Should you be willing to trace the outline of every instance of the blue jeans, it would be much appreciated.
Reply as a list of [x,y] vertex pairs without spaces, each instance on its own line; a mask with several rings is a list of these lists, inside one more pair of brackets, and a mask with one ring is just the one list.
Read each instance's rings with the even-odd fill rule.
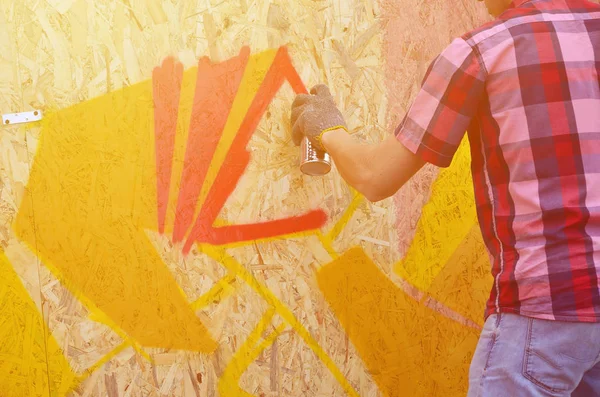
[[533,319],[513,314],[501,314],[488,316],[470,367],[468,397],[569,397],[589,397],[600,396],[600,323],[579,323]]

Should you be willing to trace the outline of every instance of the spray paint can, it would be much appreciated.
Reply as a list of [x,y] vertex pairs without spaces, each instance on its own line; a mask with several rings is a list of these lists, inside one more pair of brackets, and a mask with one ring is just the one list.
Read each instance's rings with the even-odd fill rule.
[[310,141],[305,137],[301,142],[300,148],[301,150],[301,154],[300,169],[304,174],[312,176],[322,176],[327,174],[331,169],[331,160],[329,154],[314,147]]

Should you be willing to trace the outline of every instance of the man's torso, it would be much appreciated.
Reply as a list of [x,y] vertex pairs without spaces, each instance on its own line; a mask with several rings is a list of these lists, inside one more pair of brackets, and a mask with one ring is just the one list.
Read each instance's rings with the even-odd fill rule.
[[497,20],[462,37],[476,53],[486,74],[484,94],[468,130],[473,162],[472,167],[479,221],[491,257],[494,282],[486,313],[510,312],[533,317],[569,321],[600,321],[600,82],[598,78],[600,67],[600,5],[580,0],[521,0]]

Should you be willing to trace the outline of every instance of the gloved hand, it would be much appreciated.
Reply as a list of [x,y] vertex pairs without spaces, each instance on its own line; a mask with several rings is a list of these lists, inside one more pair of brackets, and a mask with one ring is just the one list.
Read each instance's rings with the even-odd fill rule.
[[323,84],[319,84],[311,89],[310,94],[299,94],[295,99],[292,105],[291,123],[292,127],[293,140],[296,145],[300,145],[303,138],[307,137],[314,146],[319,149],[325,150],[321,142],[321,137],[325,132],[340,128],[347,130],[345,121],[341,113],[336,106],[332,96],[327,86]]

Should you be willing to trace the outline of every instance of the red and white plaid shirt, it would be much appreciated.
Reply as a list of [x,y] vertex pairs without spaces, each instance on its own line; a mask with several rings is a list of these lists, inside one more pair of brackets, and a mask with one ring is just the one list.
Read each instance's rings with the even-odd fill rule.
[[508,312],[536,318],[600,323],[600,6],[585,0],[516,0],[507,11],[496,20],[455,40],[433,61],[413,105],[396,131],[397,138],[410,150],[429,162],[442,167],[449,165],[466,131],[470,140],[475,198],[481,230],[492,260],[493,285],[485,314]]

